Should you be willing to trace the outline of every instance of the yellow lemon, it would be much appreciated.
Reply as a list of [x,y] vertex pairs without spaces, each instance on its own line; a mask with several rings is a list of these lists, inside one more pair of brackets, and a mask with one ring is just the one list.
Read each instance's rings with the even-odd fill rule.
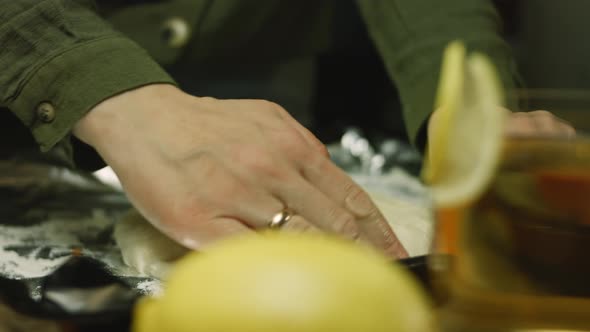
[[431,307],[421,288],[408,273],[370,249],[329,237],[318,235],[268,233],[258,236],[246,236],[223,241],[202,254],[191,253],[178,263],[169,277],[163,297],[141,300],[135,309],[134,332],[170,331],[181,332],[196,331],[219,332],[324,332],[328,331],[351,332],[407,331],[416,332],[432,331]]
[[427,158],[422,177],[430,186],[435,205],[439,206],[454,206],[468,203],[481,195],[491,180],[500,159],[507,111],[503,107],[503,91],[494,66],[485,55],[474,53],[467,57],[465,47],[459,42],[453,42],[447,48],[444,54],[436,106],[437,110],[433,116],[432,123],[429,129],[429,138],[427,150]]

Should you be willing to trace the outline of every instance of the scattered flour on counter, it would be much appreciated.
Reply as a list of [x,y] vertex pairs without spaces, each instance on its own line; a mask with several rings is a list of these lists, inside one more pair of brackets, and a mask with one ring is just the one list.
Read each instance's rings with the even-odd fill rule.
[[44,259],[32,257],[33,255],[22,256],[16,252],[0,249],[0,274],[8,278],[15,280],[42,277],[51,274],[69,258],[68,256],[52,259]]
[[86,241],[95,239],[101,232],[112,226],[113,222],[110,218],[106,217],[102,210],[96,210],[91,217],[71,219],[51,219],[35,225],[24,226],[12,225],[0,225],[0,275],[12,279],[23,279],[43,277],[52,273],[71,257],[71,247],[84,247]]
[[27,279],[27,284],[31,287],[30,294],[33,299],[37,300],[41,299],[41,286],[36,284],[43,277],[50,275],[60,267],[73,256],[72,248],[81,248],[82,256],[91,258],[104,264],[107,271],[122,280],[143,295],[157,296],[162,294],[162,282],[156,279],[147,278],[138,282],[137,278],[143,277],[140,273],[123,262],[120,249],[116,245],[112,237],[112,230],[117,218],[106,215],[102,209],[96,209],[91,216],[66,218],[50,218],[46,221],[33,225],[6,225],[0,224],[0,276],[15,280]]
[[154,297],[158,297],[163,295],[163,285],[162,281],[155,279],[151,279],[153,280],[147,280],[139,282],[135,287],[135,289],[139,291],[140,293],[144,295],[148,295]]
[[19,226],[21,225],[0,225],[0,247],[4,247],[12,245],[51,246],[56,246],[65,247],[70,246],[83,245],[86,240],[96,238],[99,233],[112,226],[114,222],[111,218],[106,216],[103,210],[94,210],[91,217],[65,218],[51,218],[46,221],[33,225]]

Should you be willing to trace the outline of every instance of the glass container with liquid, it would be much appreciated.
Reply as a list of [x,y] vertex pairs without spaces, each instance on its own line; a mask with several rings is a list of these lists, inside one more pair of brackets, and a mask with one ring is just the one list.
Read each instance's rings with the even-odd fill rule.
[[430,263],[438,296],[442,304],[439,311],[443,331],[590,331],[590,261],[587,256],[590,252],[590,138],[567,139],[545,138],[511,138],[506,141],[501,162],[493,179],[484,194],[468,205],[436,209],[437,227],[434,246],[436,253]]

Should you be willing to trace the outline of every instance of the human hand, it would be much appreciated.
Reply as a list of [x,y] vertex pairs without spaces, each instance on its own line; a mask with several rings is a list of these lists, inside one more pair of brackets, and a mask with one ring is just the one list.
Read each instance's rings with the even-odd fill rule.
[[536,111],[526,112],[515,112],[510,114],[506,126],[506,134],[510,136],[555,136],[572,137],[576,135],[576,131],[570,124],[547,111],[541,110]]
[[[506,128],[505,132],[507,136],[515,137],[522,136],[553,136],[572,137],[576,135],[576,130],[567,122],[555,116],[550,112],[542,110],[527,112],[513,112],[509,113],[506,124]],[[438,113],[435,111],[431,116],[428,125],[428,132],[430,137],[437,129],[437,125]]]
[[364,191],[329,160],[325,147],[314,136],[299,124],[279,105],[264,100],[222,100],[193,97],[170,85],[150,85],[115,96],[99,104],[75,125],[74,134],[85,142],[93,146],[117,174],[131,201],[146,218],[167,235],[189,248],[202,249],[211,243],[227,236],[266,228],[274,215],[287,207],[296,214],[282,227],[286,230],[333,232],[352,239],[364,239],[391,256],[406,257],[407,253],[381,214]]

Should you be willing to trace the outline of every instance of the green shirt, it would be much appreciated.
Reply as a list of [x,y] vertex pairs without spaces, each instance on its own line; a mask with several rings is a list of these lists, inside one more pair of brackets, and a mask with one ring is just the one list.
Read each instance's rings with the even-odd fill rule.
[[[0,106],[14,114],[31,133],[43,152],[58,146],[66,147],[69,159],[73,157],[70,131],[74,124],[97,103],[121,92],[152,83],[175,83],[161,66],[173,64],[180,59],[198,62],[239,54],[240,58],[277,59],[318,54],[330,45],[331,14],[332,0],[212,0],[126,1],[104,0],[96,2],[79,0],[21,0],[3,2],[0,15]],[[492,3],[484,0],[357,0],[360,10],[390,76],[399,90],[403,105],[405,122],[411,140],[421,147],[424,143],[424,125],[432,111],[442,51],[451,40],[462,39],[470,49],[482,51],[490,55],[497,65],[505,85],[509,90],[514,86],[515,66],[508,47],[499,35],[500,21]],[[0,131],[8,134],[7,123],[0,123]],[[9,137],[2,137],[3,141],[11,142]],[[51,106],[51,113],[47,114],[47,105]]]

